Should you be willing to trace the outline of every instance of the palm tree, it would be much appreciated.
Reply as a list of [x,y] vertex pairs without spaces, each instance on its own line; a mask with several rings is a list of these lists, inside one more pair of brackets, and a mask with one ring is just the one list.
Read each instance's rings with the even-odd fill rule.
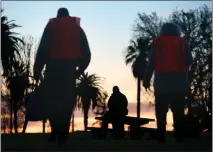
[[[8,21],[6,16],[2,16],[1,19],[1,30],[2,46],[1,50],[2,50],[1,54],[1,58],[3,70],[3,75],[5,76],[9,75],[7,74],[12,71],[12,68],[15,61],[15,58],[16,54],[19,55],[19,45],[24,42],[18,37],[18,33],[12,32],[10,31],[13,30],[15,28],[20,27],[20,26],[13,23],[14,21],[15,20]],[[1,10],[1,14],[3,11],[4,10]]]
[[128,66],[128,64],[132,64],[131,66],[133,74],[133,75],[137,80],[137,118],[140,118],[140,100],[141,86],[141,82],[143,79],[145,70],[147,63],[148,53],[150,49],[150,39],[140,37],[136,39],[136,42],[132,40],[131,43],[131,44],[127,49],[125,53],[125,61]]
[[7,88],[7,84],[6,79],[1,79],[1,99],[6,101],[7,102],[7,106],[9,110],[10,119],[9,121],[10,125],[9,123],[10,133],[12,133],[13,126],[12,122],[13,122],[12,116],[13,112],[12,114],[12,109],[13,109],[11,105],[12,105],[11,100],[11,98],[9,90]]
[[[17,27],[21,27],[20,26],[13,23],[14,21],[15,20],[8,21],[6,16],[2,16],[1,19],[1,28],[2,46],[1,58],[3,73],[3,78],[4,76],[7,80],[7,84],[11,87],[13,86],[11,81],[10,83],[9,80],[12,80],[14,83],[14,68],[17,68],[13,66],[17,64],[16,55],[20,56],[19,52],[19,48],[20,44],[23,44],[23,41],[18,37],[18,33],[12,32],[10,31]],[[13,103],[14,101],[11,101],[10,104],[10,112],[12,117],[12,115]],[[17,133],[17,117],[14,117],[15,125],[15,130]],[[14,111],[17,111],[17,105],[14,106]],[[12,132],[12,121],[11,121],[10,127],[11,129],[11,134]],[[11,120],[13,120],[11,116],[10,121]],[[1,10],[1,14],[3,11],[4,10]]]
[[88,121],[88,116],[89,110],[92,104],[92,109],[94,113],[97,112],[93,110],[100,108],[100,107],[104,107],[105,103],[104,98],[106,93],[104,92],[102,87],[100,86],[101,82],[102,79],[98,76],[96,74],[92,74],[90,75],[87,73],[83,73],[78,80],[77,85],[78,94],[77,103],[77,107],[81,109],[83,109],[82,110],[84,114],[84,125],[85,131],[87,131]]
[[25,89],[26,89],[28,83],[28,79],[26,79],[26,74],[24,69],[25,69],[23,64],[18,62],[15,62],[13,66],[14,66],[14,70],[9,77],[8,76],[6,80],[7,84],[7,88],[10,90],[11,100],[11,114],[13,109],[14,110],[13,115],[14,113],[14,121],[15,133],[17,133],[18,125],[18,118],[17,113],[20,106],[21,108],[21,103],[24,98]]

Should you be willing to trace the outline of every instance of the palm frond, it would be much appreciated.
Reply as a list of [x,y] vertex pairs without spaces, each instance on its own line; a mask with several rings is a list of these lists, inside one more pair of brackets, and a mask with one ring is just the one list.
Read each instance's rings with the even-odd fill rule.
[[[2,30],[1,34],[2,38],[2,57],[1,55],[2,64],[4,75],[11,71],[14,63],[15,61],[15,54],[20,55],[19,53],[19,49],[20,43],[24,43],[23,42],[18,36],[18,33],[12,32],[10,31],[13,29],[21,26],[14,24],[14,20],[8,21],[6,16],[2,16],[1,19],[1,24]],[[0,11],[3,12],[3,10]]]
[[77,103],[78,108],[82,108],[83,113],[84,112],[89,110],[87,109],[90,108],[91,105],[92,107],[93,112],[97,107],[103,104],[103,98],[106,98],[107,93],[106,93],[101,85],[104,79],[105,78],[100,77],[96,74],[90,74],[89,76],[88,72],[86,72],[82,74],[77,81],[77,90],[78,94]]

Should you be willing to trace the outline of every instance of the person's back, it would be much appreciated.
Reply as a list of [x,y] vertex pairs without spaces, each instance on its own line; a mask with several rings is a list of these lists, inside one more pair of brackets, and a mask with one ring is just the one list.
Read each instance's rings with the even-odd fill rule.
[[91,56],[86,36],[83,30],[80,26],[80,19],[76,17],[72,17],[67,14],[60,15],[60,8],[59,10],[57,18],[52,18],[50,20],[45,28],[44,33],[41,40],[40,45],[38,49],[37,56],[40,59],[36,59],[34,69],[35,72],[40,71],[46,63],[47,76],[61,76],[65,75],[69,77],[76,73],[76,66],[83,66],[82,69],[85,69],[88,65]]
[[173,24],[168,23],[164,25],[165,26],[161,29],[161,33],[159,37],[155,37],[153,40],[153,44],[151,54],[150,52],[150,57],[146,72],[145,83],[150,81],[153,71],[155,71],[154,74],[154,83],[155,93],[157,94],[180,93],[188,93],[189,89],[188,68],[192,63],[192,56],[188,46],[183,38],[181,38],[178,34],[178,30],[174,29],[173,30],[171,26],[176,26]]
[[117,93],[113,93],[108,104],[109,111],[111,112],[113,116],[124,116],[126,115],[127,107],[127,100],[125,95],[120,92],[115,92]]
[[80,26],[80,19],[76,17],[70,17],[67,8],[62,8],[58,10],[57,17],[50,20],[45,28],[38,50],[34,66],[34,73],[35,79],[39,79],[41,72],[46,64],[46,69],[44,77],[43,86],[43,96],[45,100],[47,107],[48,118],[49,118],[52,131],[49,141],[56,141],[56,134],[58,134],[61,142],[65,142],[69,131],[69,125],[72,111],[76,103],[76,80],[84,70],[88,67],[90,60],[91,56],[89,47],[86,36],[83,30]]
[[150,87],[150,80],[154,71],[155,71],[154,76],[154,83],[155,105],[155,109],[157,121],[157,126],[159,134],[159,141],[164,141],[166,128],[166,114],[168,110],[168,106],[170,105],[173,112],[174,117],[174,124],[175,132],[177,136],[177,140],[179,140],[183,132],[183,128],[184,106],[186,103],[185,98],[189,93],[189,84],[188,71],[189,67],[192,63],[192,55],[184,39],[179,36],[181,35],[180,31],[176,25],[171,23],[165,23],[162,28],[159,37],[154,38],[153,43],[153,48],[152,48],[144,79],[144,83],[143,84],[146,89]]
[[128,105],[128,101],[125,95],[121,93],[118,87],[116,86],[114,86],[113,89],[113,93],[110,98],[108,102],[109,113],[108,114],[112,122],[113,129],[115,132],[114,137],[118,139],[123,138],[125,133],[124,132],[124,123],[125,117],[128,113],[128,108],[127,110]]

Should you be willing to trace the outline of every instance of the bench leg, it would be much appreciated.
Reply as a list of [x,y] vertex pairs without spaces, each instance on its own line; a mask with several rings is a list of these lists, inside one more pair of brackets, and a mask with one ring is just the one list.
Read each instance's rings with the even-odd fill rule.
[[140,126],[141,125],[130,125],[130,139],[133,140],[140,140],[142,136],[142,132]]

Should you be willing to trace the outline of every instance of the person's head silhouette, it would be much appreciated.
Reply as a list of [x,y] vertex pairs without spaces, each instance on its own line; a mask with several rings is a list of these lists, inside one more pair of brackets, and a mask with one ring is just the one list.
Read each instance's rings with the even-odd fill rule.
[[69,16],[69,10],[68,12],[67,8],[59,8],[58,12],[57,13],[57,18]]
[[181,35],[180,27],[177,25],[173,23],[165,23],[162,27],[160,32],[160,36],[176,36],[180,37]]
[[113,93],[118,93],[119,91],[119,87],[118,86],[114,86],[113,89]]

